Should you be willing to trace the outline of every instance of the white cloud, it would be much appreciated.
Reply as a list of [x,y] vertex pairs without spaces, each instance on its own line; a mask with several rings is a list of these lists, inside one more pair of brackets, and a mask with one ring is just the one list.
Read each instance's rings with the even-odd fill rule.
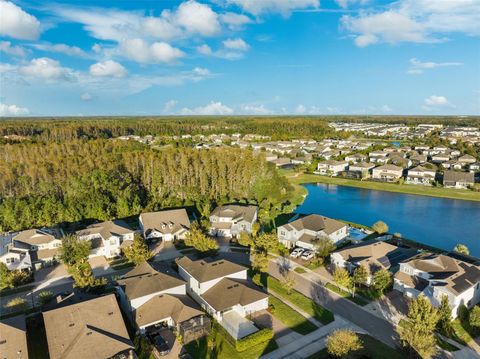
[[291,12],[297,9],[318,8],[320,4],[320,0],[226,0],[226,3],[229,4],[236,5],[245,11],[252,14],[256,16],[260,15],[264,13],[279,13],[285,16],[289,16]]
[[444,107],[447,106],[451,107],[453,106],[448,100],[445,96],[432,95],[430,96],[424,100],[424,104],[427,106],[430,106],[435,107],[440,106]]
[[390,106],[386,105],[384,105],[381,107],[381,111],[387,113],[389,113],[393,111],[393,110]]
[[96,43],[93,45],[92,46],[92,51],[96,53],[100,53],[102,50],[102,46],[100,44]]
[[371,0],[335,0],[335,1],[340,7],[344,9],[348,8],[348,7],[356,4],[361,5],[365,5]]
[[40,33],[40,22],[33,16],[29,14],[13,3],[8,1],[0,0],[0,12],[1,16],[0,27],[0,36],[6,36],[17,39],[28,40],[34,40],[38,38]]
[[27,108],[16,106],[18,105],[11,104],[13,105],[9,105],[2,103],[0,103],[0,116],[4,117],[7,116],[18,116],[25,115],[29,114],[29,110]]
[[173,63],[185,55],[184,52],[179,49],[173,47],[169,44],[165,42],[154,42],[153,44],[149,44],[142,39],[138,38],[121,41],[118,49],[119,53],[127,58],[140,63]]
[[71,46],[64,44],[52,44],[46,43],[44,44],[32,44],[31,46],[38,50],[50,52],[55,52],[64,54],[69,56],[78,57],[88,57],[87,53],[83,51],[83,50],[76,46]]
[[164,104],[163,113],[171,113],[171,111],[175,108],[178,103],[178,101],[176,100],[169,100]]
[[459,62],[443,62],[439,63],[428,61],[430,62],[422,62],[419,60],[415,58],[411,58],[409,61],[410,65],[410,67],[407,71],[408,74],[414,75],[421,74],[426,70],[442,67],[459,66],[463,65],[463,63]]
[[119,78],[127,76],[127,70],[119,63],[112,60],[107,60],[105,61],[96,63],[90,66],[89,71],[92,76],[103,77],[115,77]]
[[263,105],[245,104],[240,106],[240,111],[242,114],[255,115],[269,115],[274,114],[274,111],[270,110]]
[[11,42],[9,41],[0,41],[0,52],[3,52],[10,55],[18,57],[24,57],[26,56],[26,52],[24,48],[20,46],[12,46]]
[[243,26],[249,24],[253,22],[253,20],[249,18],[249,17],[243,14],[239,14],[231,12],[226,12],[228,13],[221,14],[220,17],[221,22],[227,24],[230,29],[233,30],[239,30],[243,28]]
[[216,102],[212,101],[211,103],[204,106],[195,107],[194,109],[186,108],[181,109],[179,113],[182,115],[230,115],[234,113],[233,109],[225,105],[220,102]]
[[198,53],[208,56],[212,55],[212,50],[209,45],[205,44],[204,44],[202,45],[201,45],[196,48]]
[[193,74],[200,76],[207,76],[211,75],[210,71],[208,69],[199,67],[195,67],[192,71]]
[[19,70],[20,73],[28,77],[37,78],[48,80],[73,80],[75,75],[72,70],[61,66],[59,62],[55,60],[45,57],[32,59],[28,64],[20,67]]
[[85,93],[83,93],[80,97],[81,100],[87,102],[87,101],[91,101],[93,98],[91,94],[87,92]]
[[212,36],[216,34],[220,31],[220,24],[218,20],[218,15],[207,5],[198,3],[192,0],[180,4],[174,16],[177,24],[184,27],[189,33],[197,33],[206,36]]
[[330,113],[335,114],[337,114],[341,112],[341,108],[332,106],[333,107],[327,107],[327,111]]
[[472,36],[480,36],[480,1],[472,0],[441,1],[423,0],[399,0],[388,5],[380,11],[369,10],[360,12],[354,16],[346,15],[342,17],[341,22],[344,28],[353,34],[356,45],[360,47],[382,42],[391,43],[408,42],[425,43],[439,42],[449,40],[444,36],[453,33],[460,33]]
[[304,114],[307,110],[307,109],[304,105],[300,104],[296,107],[295,112],[299,114]]
[[250,47],[244,40],[240,38],[235,38],[237,39],[228,39],[223,41],[223,44],[225,48],[234,50],[243,51],[247,51]]

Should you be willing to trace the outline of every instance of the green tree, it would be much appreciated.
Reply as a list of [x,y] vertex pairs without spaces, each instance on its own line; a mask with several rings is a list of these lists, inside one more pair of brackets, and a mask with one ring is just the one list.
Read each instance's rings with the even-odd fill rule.
[[93,275],[92,269],[88,262],[83,262],[81,263],[77,263],[69,267],[68,268],[68,272],[71,274],[74,281],[74,286],[81,289],[85,289],[93,287],[101,286],[106,284],[106,278],[95,278]]
[[429,300],[420,294],[417,298],[410,302],[408,314],[406,322],[399,330],[400,337],[402,344],[423,358],[428,359],[435,355],[437,351],[434,330],[436,327],[440,316],[438,310],[432,306]]
[[480,307],[476,305],[476,306],[473,307],[469,314],[469,323],[472,327],[479,328],[480,326]]
[[286,290],[287,294],[290,295],[292,291],[296,284],[295,276],[292,272],[288,271],[285,274],[284,272],[283,278],[281,283],[282,287]]
[[468,247],[465,245],[460,243],[456,245],[453,250],[456,252],[463,254],[469,255],[470,252],[469,251]]
[[83,263],[87,261],[90,253],[90,249],[91,245],[90,241],[86,240],[80,240],[77,236],[73,235],[68,235],[62,238],[62,244],[59,250],[59,257],[60,261],[68,266],[72,266],[78,263]]
[[218,244],[215,239],[207,237],[202,231],[198,225],[199,224],[195,224],[191,226],[191,227],[185,238],[185,244],[194,248],[201,252],[207,252],[212,250],[216,250],[219,248]]
[[251,235],[245,232],[241,232],[238,241],[239,244],[243,246],[252,246],[253,244],[254,243]]
[[1,262],[0,263],[0,290],[2,290],[6,288],[13,288],[14,286],[11,274],[7,267],[5,263]]
[[364,265],[360,265],[354,270],[352,279],[353,289],[355,292],[355,286],[358,285],[363,285],[367,284],[369,273],[367,269]]
[[381,234],[387,233],[389,229],[388,225],[382,221],[377,221],[372,227],[372,228],[376,233]]
[[343,268],[336,268],[334,272],[333,277],[334,281],[340,286],[345,288],[350,289],[352,285],[352,279],[349,274],[347,270]]
[[276,234],[274,233],[262,233],[252,239],[255,247],[264,251],[270,251],[278,248],[279,244],[279,242]]
[[269,262],[267,253],[266,253],[262,251],[254,250],[251,254],[251,260],[252,268],[257,271],[265,273],[269,271],[268,270]]
[[388,270],[384,269],[379,269],[381,270],[376,271],[374,275],[373,276],[373,285],[374,289],[383,294],[385,291],[387,289],[392,285],[393,281],[392,275]]
[[363,344],[362,342],[356,333],[349,329],[337,329],[331,334],[327,337],[326,345],[328,353],[334,357],[343,358],[347,357],[350,354],[359,350],[363,348]]
[[441,299],[441,302],[439,308],[438,307],[439,319],[437,325],[438,330],[439,330],[442,334],[447,335],[451,332],[452,326],[451,327],[452,315],[452,310],[449,303],[449,300],[447,295],[443,295]]
[[320,237],[315,243],[315,252],[317,256],[323,259],[324,259],[329,256],[332,251],[335,250],[335,246],[330,238],[326,237]]
[[45,290],[46,291],[42,291],[38,294],[38,298],[40,305],[44,305],[51,301],[53,298],[53,292]]
[[140,236],[136,234],[134,238],[133,243],[129,246],[123,249],[123,252],[128,261],[133,263],[137,265],[151,258],[153,254],[149,249],[147,244],[145,242]]

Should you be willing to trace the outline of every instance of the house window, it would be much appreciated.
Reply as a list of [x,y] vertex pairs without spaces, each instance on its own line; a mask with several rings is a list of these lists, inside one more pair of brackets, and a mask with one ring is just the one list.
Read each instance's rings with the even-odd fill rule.
[[7,258],[6,261],[7,264],[14,263],[15,262],[15,258]]
[[285,235],[285,231],[282,230],[281,233],[282,237],[283,236]]
[[116,239],[111,239],[110,242],[111,245],[115,245],[116,243]]

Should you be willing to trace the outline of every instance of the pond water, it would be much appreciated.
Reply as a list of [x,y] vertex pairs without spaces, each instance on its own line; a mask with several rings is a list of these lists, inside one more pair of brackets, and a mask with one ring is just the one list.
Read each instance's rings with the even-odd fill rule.
[[329,217],[367,225],[371,225],[380,219],[389,225],[389,233],[400,233],[405,238],[447,250],[451,250],[458,243],[463,243],[469,248],[472,255],[480,257],[480,202],[448,199],[373,190],[319,183],[320,184],[305,184],[308,194],[303,204],[297,208],[295,212],[305,214],[315,213]]

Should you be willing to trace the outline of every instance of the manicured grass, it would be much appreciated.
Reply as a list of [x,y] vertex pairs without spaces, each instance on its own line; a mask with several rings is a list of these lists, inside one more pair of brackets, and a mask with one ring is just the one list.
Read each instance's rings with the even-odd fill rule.
[[467,321],[462,321],[458,318],[453,321],[452,322],[452,326],[453,332],[450,336],[452,339],[457,341],[461,344],[465,344],[466,345],[471,341],[473,340],[473,335],[469,332],[471,332],[471,329]]
[[282,286],[280,282],[276,279],[268,275],[267,282],[268,289],[274,292],[279,296],[284,299],[298,307],[301,310],[309,315],[310,315],[322,323],[327,324],[333,321],[334,319],[333,313],[322,307],[311,300],[302,294],[294,290],[293,290],[291,294],[287,294],[287,292]]
[[306,273],[306,270],[301,267],[295,267],[294,271],[300,274]]
[[191,356],[196,359],[256,359],[265,354],[278,348],[278,346],[274,340],[260,344],[259,344],[241,352],[237,352],[234,346],[226,339],[221,330],[219,330],[216,335],[215,340],[215,350],[209,350],[207,343],[207,338],[203,338],[189,343],[184,346]]
[[119,270],[129,268],[134,267],[134,263],[130,262],[126,259],[122,260],[124,261],[120,261],[116,263],[111,265],[111,268],[115,270]]
[[0,297],[9,296],[14,294],[26,292],[30,291],[36,287],[36,286],[32,284],[33,285],[26,285],[21,287],[8,289],[3,289],[5,290],[0,291]]
[[[406,357],[402,353],[386,345],[372,337],[368,335],[364,334],[359,334],[359,336],[362,341],[363,345],[363,349],[359,350],[353,357],[358,358],[381,359],[401,359]],[[317,352],[306,358],[309,359],[323,359],[332,358],[328,353],[327,349],[325,348]]]
[[363,298],[357,295],[358,296],[353,297],[350,292],[348,292],[338,287],[331,283],[326,283],[325,287],[331,291],[336,293],[341,296],[359,305],[363,306],[369,303],[368,302]]
[[270,295],[269,300],[269,304],[273,307],[272,314],[284,324],[291,329],[303,335],[308,334],[317,329],[317,326],[312,323],[299,313],[294,310],[289,306],[277,298]]
[[371,181],[364,181],[334,177],[323,176],[319,175],[302,173],[297,175],[294,171],[284,171],[284,173],[292,185],[298,184],[311,183],[321,183],[341,185],[368,189],[410,194],[447,198],[465,200],[480,201],[480,192],[476,192],[469,190],[459,190],[440,187],[430,187],[418,185],[413,185],[377,182]]
[[459,348],[445,341],[439,337],[436,337],[436,342],[439,347],[445,350],[451,352],[460,350],[459,349]]

